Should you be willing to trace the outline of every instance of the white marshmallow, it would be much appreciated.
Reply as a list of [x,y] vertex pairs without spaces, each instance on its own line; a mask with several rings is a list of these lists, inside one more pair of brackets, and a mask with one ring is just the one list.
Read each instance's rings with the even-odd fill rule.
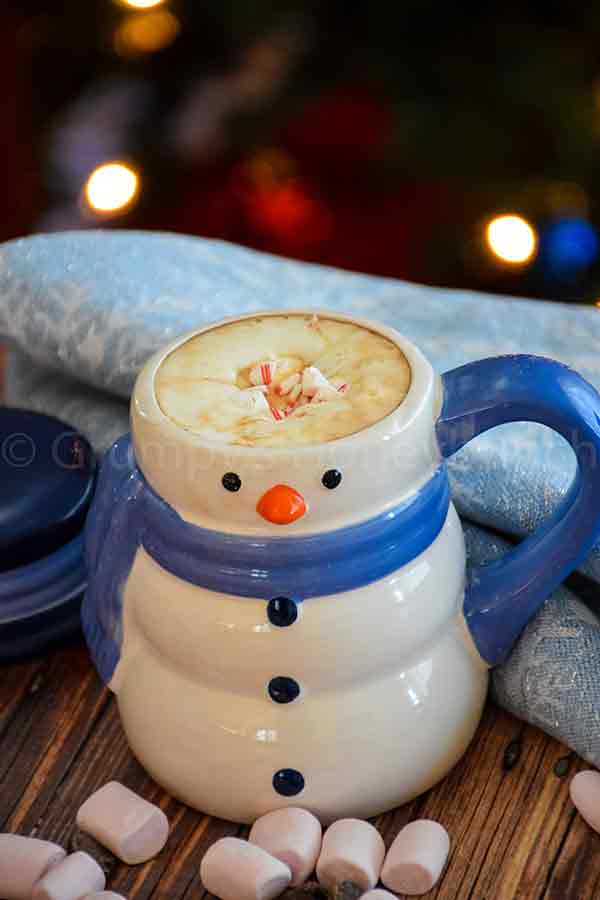
[[291,885],[296,886],[306,881],[314,868],[321,848],[322,838],[322,829],[319,820],[308,811],[293,807],[287,807],[270,812],[258,819],[252,827],[248,840],[266,851],[287,865],[292,873]]
[[290,868],[257,845],[232,837],[226,837],[219,840],[208,849],[202,861],[200,869],[201,878],[205,889],[223,900],[271,900],[281,894],[291,883],[291,873]]
[[332,888],[335,884],[345,880],[353,881],[367,891],[374,887],[378,881],[385,853],[385,846],[380,834],[369,822],[356,819],[342,819],[332,824],[325,833],[320,854],[316,868],[317,877],[320,884],[328,889]]
[[106,885],[106,879],[103,871],[95,860],[86,853],[80,851],[69,856],[44,875],[36,884],[31,895],[31,900],[79,900],[86,894],[103,891]]
[[56,843],[12,834],[0,834],[0,897],[4,900],[30,900],[34,884],[53,867],[66,858],[66,851]]
[[157,806],[147,801],[118,782],[109,782],[89,797],[79,809],[76,821],[80,829],[93,837],[125,863],[136,864],[148,861],[164,848],[169,832],[169,822],[163,811]]
[[570,783],[570,795],[573,803],[586,823],[595,831],[600,832],[600,772],[590,769],[576,773]]
[[431,820],[418,820],[409,823],[400,831],[388,851],[381,874],[381,879],[385,886],[394,892],[412,895],[419,895],[429,892],[438,881],[446,862],[450,847],[450,840],[447,832],[440,824]]

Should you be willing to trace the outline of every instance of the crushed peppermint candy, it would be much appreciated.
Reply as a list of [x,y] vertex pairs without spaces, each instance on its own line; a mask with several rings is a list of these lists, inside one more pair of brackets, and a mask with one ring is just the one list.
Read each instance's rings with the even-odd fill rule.
[[306,396],[313,397],[319,392],[326,392],[335,393],[336,389],[317,367],[313,366],[307,366],[302,373],[302,393]]
[[249,378],[251,383],[256,386],[261,385],[270,385],[278,367],[278,362],[274,360],[263,360],[252,367],[249,373]]
[[[275,360],[267,359],[255,364],[250,370],[248,376],[253,386],[240,391],[240,402],[248,411],[256,414],[269,413],[275,421],[281,421],[294,412],[312,403],[321,403],[331,399],[336,395],[346,393],[349,387],[348,383],[339,378],[330,380],[315,366],[308,366],[301,372],[295,371],[278,381],[274,381],[276,372],[288,369],[293,360]],[[286,402],[286,407],[278,406],[273,402],[276,396],[284,398]]]
[[281,380],[278,384],[276,389],[279,394],[284,395],[288,394],[299,387],[298,396],[302,387],[300,386],[301,378],[301,373],[296,372]]
[[255,387],[241,390],[238,396],[240,404],[246,409],[251,412],[259,413],[268,411],[270,406],[264,392]]

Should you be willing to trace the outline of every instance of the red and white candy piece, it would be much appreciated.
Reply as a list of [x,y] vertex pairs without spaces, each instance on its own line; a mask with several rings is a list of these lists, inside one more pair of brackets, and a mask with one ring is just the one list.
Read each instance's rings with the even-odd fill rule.
[[248,840],[260,847],[284,863],[290,868],[292,875],[291,885],[296,886],[305,882],[313,870],[320,852],[322,840],[322,828],[318,819],[312,813],[300,808],[288,807],[272,811],[259,818],[252,827]]
[[249,379],[252,385],[270,385],[272,381],[278,366],[277,361],[271,360],[263,360],[251,368],[249,374]]
[[586,823],[595,831],[600,832],[600,772],[590,769],[576,773],[570,783],[570,796],[573,803]]
[[31,900],[78,900],[88,894],[103,891],[106,884],[106,879],[103,871],[95,860],[85,852],[79,851],[67,857],[43,876],[36,884],[31,895]]
[[51,868],[64,860],[67,852],[57,844],[47,841],[11,834],[0,834],[0,897],[4,900],[30,900],[34,884],[47,873]]
[[109,782],[89,797],[79,809],[76,820],[80,829],[89,834],[115,854],[120,859],[130,865],[145,862],[159,853],[165,845],[169,832],[169,822],[163,811],[157,806],[147,801],[118,782]]
[[385,846],[380,834],[369,822],[356,819],[343,819],[337,821],[328,828],[323,838],[321,851],[316,867],[316,872],[319,883],[328,890],[337,883],[347,880],[354,882],[367,891],[374,887],[378,881],[385,853]]
[[241,406],[252,413],[269,412],[269,404],[262,390],[258,387],[241,390],[237,396]]
[[331,383],[338,393],[343,394],[347,393],[349,389],[349,384],[342,379],[332,379]]
[[289,867],[257,845],[232,837],[226,837],[219,840],[208,849],[201,863],[200,874],[205,889],[222,900],[271,900],[281,894],[289,885],[292,877]]
[[313,366],[306,367],[302,374],[302,394],[310,398],[314,397],[318,393],[332,394],[337,392],[335,387],[329,381],[317,367]]
[[411,822],[400,831],[388,851],[381,874],[381,879],[384,885],[394,892],[411,895],[421,895],[431,890],[437,882],[445,865],[450,847],[449,835],[438,822],[423,819]]
[[301,374],[296,372],[288,376],[280,381],[277,386],[277,392],[281,395],[286,395],[297,389],[298,396],[301,391]]

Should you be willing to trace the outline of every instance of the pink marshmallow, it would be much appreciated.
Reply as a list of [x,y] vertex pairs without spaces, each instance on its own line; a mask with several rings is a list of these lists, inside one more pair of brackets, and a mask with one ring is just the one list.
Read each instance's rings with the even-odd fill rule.
[[0,897],[4,900],[30,900],[34,884],[53,867],[66,858],[66,851],[56,843],[12,834],[0,834]]
[[322,838],[322,829],[319,820],[309,812],[300,808],[288,807],[270,812],[258,819],[253,825],[248,838],[250,842],[260,847],[287,865],[292,873],[291,885],[296,886],[306,881],[314,868],[321,848]]
[[365,821],[356,819],[342,819],[331,825],[324,834],[320,856],[316,868],[317,877],[320,884],[330,890],[336,883],[347,880],[354,882],[367,891],[374,887],[378,881],[385,853],[385,846],[380,834],[372,825]]
[[86,894],[103,891],[106,885],[106,879],[103,871],[93,858],[86,853],[80,851],[69,856],[44,875],[36,884],[31,895],[31,900],[79,900]]
[[226,837],[219,840],[208,849],[202,861],[200,869],[201,878],[205,889],[222,900],[271,900],[281,894],[291,883],[291,873],[290,868],[257,845],[232,837]]
[[396,896],[390,892],[384,889],[376,888],[366,892],[361,896],[360,900],[397,900]]
[[595,831],[600,832],[600,772],[590,769],[576,773],[570,783],[570,796],[573,803],[586,823]]
[[109,782],[89,797],[80,808],[76,820],[80,829],[93,837],[125,863],[136,864],[148,861],[164,848],[169,834],[169,822],[163,811],[158,807],[142,798],[118,782]]
[[126,900],[123,896],[117,893],[110,891],[101,891],[85,895],[84,900]]
[[398,893],[413,895],[424,894],[431,890],[437,882],[445,865],[450,847],[449,837],[445,829],[438,823],[431,820],[418,820],[407,824],[399,833],[388,851],[381,874],[381,880],[387,888]]

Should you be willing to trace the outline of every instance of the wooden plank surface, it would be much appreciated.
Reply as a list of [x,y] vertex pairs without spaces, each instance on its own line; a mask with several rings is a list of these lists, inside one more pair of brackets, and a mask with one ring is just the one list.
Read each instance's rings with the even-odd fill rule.
[[[0,829],[45,837],[69,846],[73,840],[76,809],[91,792],[109,779],[118,779],[164,808],[172,823],[171,837],[164,852],[149,864],[133,867],[115,864],[111,872],[111,886],[134,900],[149,898],[200,898],[204,894],[198,872],[204,851],[219,836],[247,832],[236,825],[203,816],[174,801],[147,777],[126,746],[114,699],[100,684],[81,641],[37,660],[0,668]],[[580,900],[600,896],[600,838],[589,830],[573,810],[568,797],[568,782],[580,764],[575,756],[536,729],[525,726],[490,704],[468,753],[444,781],[413,803],[379,818],[376,822],[388,845],[401,827],[412,818],[426,816],[444,823],[452,838],[452,854],[444,878],[430,896],[445,900],[506,900],[510,898]]]
[[[148,778],[127,747],[114,699],[99,681],[80,639],[41,658],[16,665],[0,666],[0,830],[49,838],[71,848],[76,837],[74,822],[77,809],[90,793],[108,780],[118,779],[163,807],[173,825],[168,845],[158,858],[143,866],[130,867],[110,861],[110,886],[133,900],[201,900],[205,896],[199,875],[200,862],[208,846],[223,835],[247,834],[246,828],[206,817],[175,802]],[[568,750],[536,729],[528,727],[490,704],[467,754],[447,778],[421,798],[375,821],[388,846],[404,823],[416,817],[432,817],[446,826],[452,838],[451,857],[443,878],[429,897],[441,900],[585,900],[600,897],[600,838],[577,816],[568,798],[569,779],[583,764]]]

